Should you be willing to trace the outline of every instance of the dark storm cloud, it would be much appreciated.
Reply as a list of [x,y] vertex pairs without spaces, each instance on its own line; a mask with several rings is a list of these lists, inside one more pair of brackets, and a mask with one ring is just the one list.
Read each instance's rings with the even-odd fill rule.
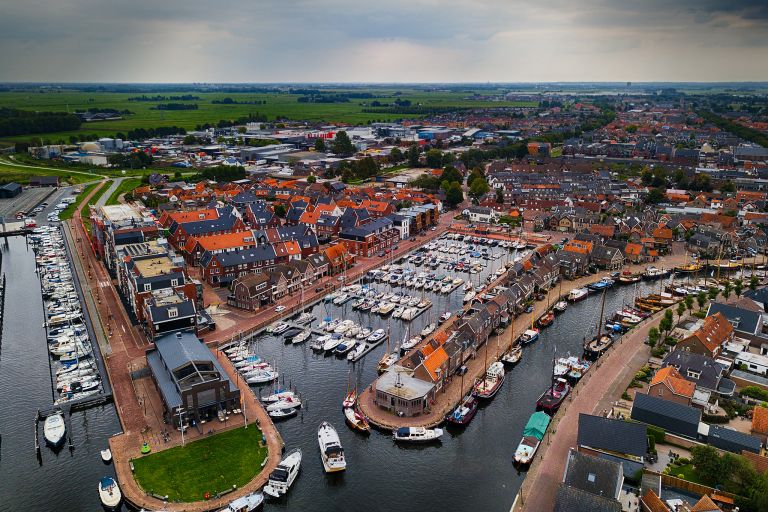
[[541,0],[536,2],[508,0],[392,0],[385,2],[338,0],[225,0],[221,2],[186,0],[107,2],[100,0],[12,0],[0,17],[0,81],[487,81],[588,80],[760,80],[768,78],[766,66],[754,66],[755,58],[764,62],[768,43],[768,0],[581,0]]

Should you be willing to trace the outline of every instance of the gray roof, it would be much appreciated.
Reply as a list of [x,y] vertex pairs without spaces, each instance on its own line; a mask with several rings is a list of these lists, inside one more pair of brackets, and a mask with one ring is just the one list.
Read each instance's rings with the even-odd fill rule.
[[[681,373],[682,377],[691,382],[695,383],[698,388],[714,391],[718,389],[719,384],[725,369],[713,359],[704,355],[682,350],[675,350],[665,357],[661,367],[673,366]],[[689,371],[694,372],[699,374],[698,378],[689,375]]]
[[[275,250],[272,245],[259,245],[261,246],[221,253],[215,255],[222,267],[230,267],[236,265],[258,261],[274,260],[276,256]],[[208,265],[201,257],[201,264]]]
[[707,316],[711,316],[719,312],[725,316],[733,325],[735,331],[756,335],[760,333],[762,328],[762,317],[761,313],[718,302],[711,303],[707,312]]
[[579,446],[586,446],[600,450],[605,450],[622,454],[627,454],[642,457],[647,453],[647,427],[638,423],[580,413],[579,418],[579,425],[577,442]]
[[632,419],[660,427],[665,430],[692,438],[696,438],[701,417],[701,410],[674,402],[641,393],[635,393],[631,414]]
[[376,382],[376,390],[408,400],[420,399],[426,397],[434,387],[433,384],[410,376],[404,373],[401,373],[391,370],[382,375]]
[[768,304],[768,288],[764,287],[754,290],[749,290],[744,293],[744,296],[749,298],[756,302],[763,304]]
[[[157,306],[153,304],[149,304],[149,311],[153,322],[156,323],[186,318],[194,316],[196,312],[193,302],[187,299],[177,303]],[[169,310],[174,308],[176,308],[177,312],[177,316],[173,317],[169,317]]]
[[754,453],[760,453],[761,443],[760,438],[734,430],[716,425],[712,425],[709,430],[708,443],[712,446],[736,453],[740,454],[743,449]]
[[582,490],[598,496],[615,499],[619,494],[623,477],[623,469],[620,464],[597,457],[581,453],[571,448],[568,457],[565,477],[563,484]]
[[558,488],[553,512],[622,512],[622,507],[619,501],[602,497],[562,484]]

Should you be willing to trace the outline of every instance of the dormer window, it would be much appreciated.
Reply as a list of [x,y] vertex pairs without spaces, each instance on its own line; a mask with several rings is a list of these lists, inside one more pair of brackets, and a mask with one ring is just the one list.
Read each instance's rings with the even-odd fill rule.
[[174,318],[178,317],[178,309],[175,307],[168,309],[168,317],[170,318]]

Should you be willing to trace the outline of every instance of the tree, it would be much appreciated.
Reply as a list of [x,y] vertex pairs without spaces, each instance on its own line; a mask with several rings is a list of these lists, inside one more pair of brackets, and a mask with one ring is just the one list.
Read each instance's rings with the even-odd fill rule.
[[709,288],[708,296],[710,300],[716,300],[720,292],[718,288],[714,286],[713,286]]
[[648,343],[651,347],[652,349],[658,343],[660,336],[659,330],[655,327],[651,327],[648,332]]
[[726,180],[725,182],[721,184],[719,188],[721,192],[726,193],[731,193],[736,191],[736,188],[734,183],[730,180]]
[[504,196],[503,189],[501,188],[497,188],[495,189],[496,197],[496,203],[501,204],[505,203],[504,202]]
[[473,182],[477,179],[484,179],[484,177],[483,172],[478,169],[476,169],[472,171],[467,180],[467,187],[471,187]]
[[317,179],[314,175],[311,175],[306,178],[307,183],[312,184],[316,183]]
[[332,147],[332,152],[339,156],[347,157],[353,155],[355,152],[355,148],[350,139],[346,131],[342,130],[337,132]]
[[679,302],[677,306],[677,310],[678,320],[680,320],[686,309],[686,306],[684,302]]
[[281,204],[278,204],[274,206],[274,214],[281,218],[285,218],[286,213],[287,211],[285,205]]
[[446,202],[448,206],[452,208],[464,201],[464,196],[463,191],[461,185],[457,182],[451,182],[446,193]]
[[452,166],[446,166],[441,176],[441,180],[446,180],[449,182],[457,182],[461,183],[463,180],[463,176],[459,170]]
[[426,155],[426,163],[427,167],[433,168],[437,168],[442,166],[443,159],[443,155],[441,151],[437,149],[430,149]]
[[700,309],[703,309],[707,301],[708,297],[706,292],[702,291],[697,294],[696,300]]
[[684,298],[684,302],[686,307],[689,312],[689,314],[692,310],[694,300],[693,296],[689,295],[688,295]]
[[407,149],[405,154],[408,161],[408,165],[411,167],[420,167],[420,148],[414,144]]
[[481,178],[482,179],[475,179],[470,187],[469,194],[476,202],[489,191],[489,186],[485,179]]
[[740,279],[736,279],[734,282],[734,291],[737,297],[740,297],[743,291],[743,281]]
[[723,296],[727,302],[729,297],[732,290],[732,286],[730,281],[726,281],[723,287],[723,291],[722,292]]
[[663,190],[659,188],[654,188],[649,191],[648,195],[645,200],[647,204],[657,204],[661,202],[665,199],[665,194]]
[[396,164],[404,160],[404,156],[402,152],[399,148],[395,147],[391,151],[389,155],[389,160],[391,163]]
[[314,149],[318,152],[325,152],[326,150],[326,145],[324,139],[318,137],[315,142],[314,147]]
[[237,133],[241,134],[245,134],[247,132],[247,128],[245,126],[241,126],[237,128]]
[[414,187],[435,192],[441,187],[441,183],[440,179],[436,177],[429,174],[422,174],[415,178],[410,181],[409,184]]
[[754,291],[757,287],[759,284],[759,279],[757,276],[753,275],[750,277],[749,286],[750,290]]

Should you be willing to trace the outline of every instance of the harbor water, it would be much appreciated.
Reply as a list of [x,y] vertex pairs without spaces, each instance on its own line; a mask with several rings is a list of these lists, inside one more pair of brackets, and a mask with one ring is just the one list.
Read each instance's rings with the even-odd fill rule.
[[[424,446],[395,446],[389,433],[374,431],[366,437],[348,429],[340,405],[351,380],[361,387],[370,385],[376,377],[376,365],[387,347],[384,343],[354,365],[344,359],[312,353],[308,341],[300,345],[284,344],[282,337],[265,334],[254,340],[256,352],[280,371],[280,384],[295,386],[305,404],[298,416],[277,423],[288,450],[298,447],[304,452],[301,473],[285,499],[267,504],[265,510],[316,511],[338,510],[399,511],[476,510],[508,512],[524,476],[512,466],[512,456],[537,398],[549,383],[553,353],[580,355],[583,336],[593,335],[600,311],[600,295],[592,295],[584,301],[570,305],[525,353],[519,364],[509,372],[500,393],[482,408],[465,430],[448,429],[440,444]],[[66,445],[56,454],[42,443],[40,462],[34,451],[34,418],[37,410],[51,405],[51,388],[39,285],[34,269],[34,255],[21,238],[13,238],[3,245],[2,271],[8,276],[0,365],[0,432],[2,439],[0,466],[0,511],[82,511],[101,510],[96,486],[99,478],[113,471],[102,463],[99,452],[121,428],[112,404],[72,414],[73,452]],[[352,310],[352,301],[340,307],[322,301],[313,307],[318,323],[324,316],[347,318],[368,328],[389,328],[393,342],[400,342],[407,333],[407,322]],[[337,428],[347,457],[348,470],[342,474],[324,475],[320,461],[316,433],[320,421],[328,421]],[[414,335],[446,310],[459,310],[464,292],[461,286],[450,295],[426,293],[434,305],[410,324]],[[632,300],[635,293],[648,293],[650,286],[642,282],[636,286],[615,287],[606,292],[606,315]],[[505,262],[504,257],[487,261],[488,267],[480,274],[454,274],[476,283]],[[271,385],[261,386],[261,394],[269,394]],[[374,283],[373,288],[389,290],[386,284]],[[421,296],[419,290],[394,289]],[[441,269],[428,272],[447,273]]]

